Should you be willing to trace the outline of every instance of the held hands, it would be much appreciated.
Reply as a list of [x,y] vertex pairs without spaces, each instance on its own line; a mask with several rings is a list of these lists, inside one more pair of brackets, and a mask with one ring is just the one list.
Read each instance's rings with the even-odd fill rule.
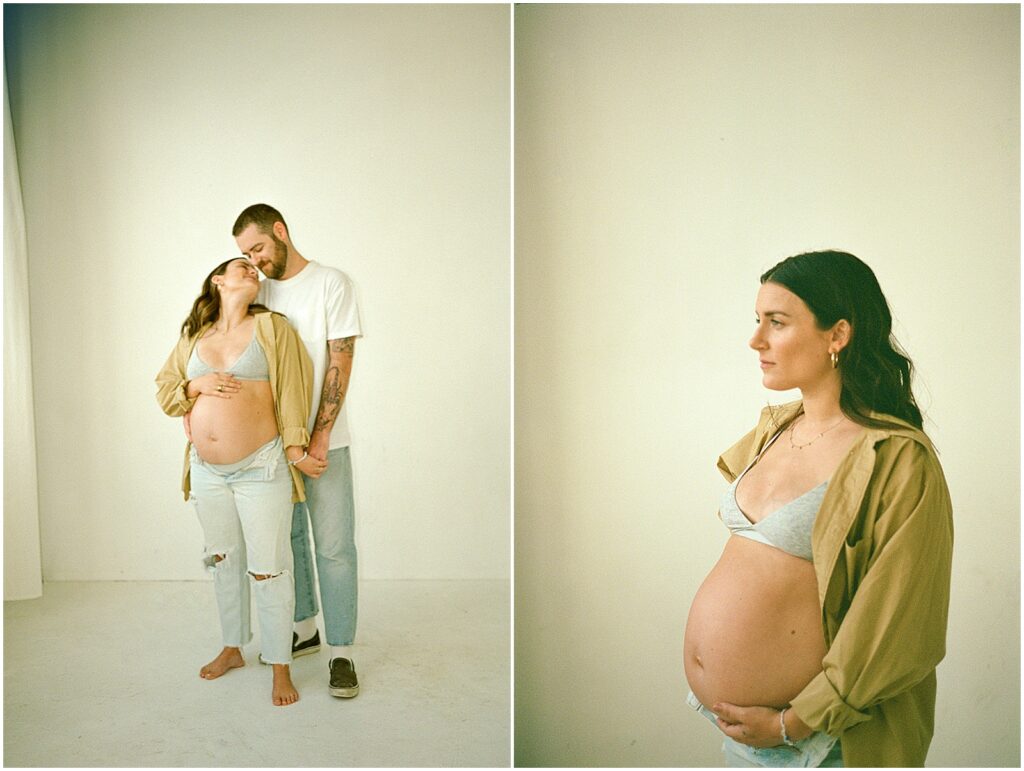
[[197,398],[200,394],[224,398],[230,398],[234,394],[240,391],[242,384],[239,380],[229,373],[212,372],[189,381],[186,390],[189,398]]
[[316,458],[308,453],[308,449],[304,452],[301,447],[294,446],[287,448],[286,454],[289,460],[289,463],[298,469],[305,475],[311,478],[319,478],[325,469],[327,465],[326,461]]
[[329,444],[329,435],[321,431],[313,431],[308,447],[304,449],[298,446],[286,447],[286,454],[290,464],[294,466],[307,476],[315,479],[320,477],[328,466],[327,451]]
[[[762,748],[773,747],[783,743],[780,724],[780,711],[769,707],[742,707],[726,703],[717,703],[710,708],[718,717],[717,726],[728,736],[738,742],[753,747]],[[793,742],[807,737],[811,732],[791,711],[787,710],[787,733]]]
[[326,470],[328,463],[328,455],[330,436],[329,432],[318,430],[313,430],[307,450],[310,456],[322,462],[323,467],[320,471]]

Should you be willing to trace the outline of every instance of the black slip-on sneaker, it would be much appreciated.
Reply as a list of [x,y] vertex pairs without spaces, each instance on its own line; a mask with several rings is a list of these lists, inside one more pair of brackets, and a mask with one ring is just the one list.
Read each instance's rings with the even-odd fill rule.
[[320,650],[321,646],[318,628],[312,637],[305,641],[300,643],[297,634],[293,632],[293,638],[292,653],[293,659],[302,656],[314,653]]
[[330,672],[329,691],[332,696],[343,698],[353,698],[359,693],[359,686],[353,662],[346,658],[339,657],[331,660],[329,666]]

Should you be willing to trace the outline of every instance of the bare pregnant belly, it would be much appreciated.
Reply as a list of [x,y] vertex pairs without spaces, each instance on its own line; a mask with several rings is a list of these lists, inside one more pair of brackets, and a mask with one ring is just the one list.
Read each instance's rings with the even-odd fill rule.
[[200,394],[191,411],[191,426],[192,442],[199,456],[206,462],[217,464],[228,464],[241,460],[278,435],[273,402],[269,381],[242,381],[241,390],[229,399]]
[[706,707],[720,701],[746,706],[760,705],[780,708],[788,704],[822,668],[825,647],[813,564],[772,547],[737,536],[730,537],[721,557],[696,594],[687,621],[684,645],[684,668],[690,688]]

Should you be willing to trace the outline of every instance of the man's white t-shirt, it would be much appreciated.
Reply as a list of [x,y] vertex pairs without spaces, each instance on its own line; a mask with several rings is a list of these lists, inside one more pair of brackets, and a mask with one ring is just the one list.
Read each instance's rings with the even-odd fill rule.
[[[361,336],[357,301],[352,283],[348,276],[339,270],[310,260],[299,273],[286,280],[262,279],[256,301],[276,312],[284,314],[303,340],[314,366],[312,409],[307,428],[312,432],[320,402],[325,374],[329,359],[327,347],[327,340]],[[351,445],[346,407],[347,397],[343,403],[332,429],[329,448],[334,449]]]

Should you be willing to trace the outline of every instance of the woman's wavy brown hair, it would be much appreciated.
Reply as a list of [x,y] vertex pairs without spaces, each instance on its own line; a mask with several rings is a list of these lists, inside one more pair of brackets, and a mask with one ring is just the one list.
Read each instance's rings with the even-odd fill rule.
[[[219,317],[221,306],[219,293],[215,284],[211,281],[213,277],[223,275],[230,264],[236,260],[245,258],[235,257],[227,260],[213,269],[203,282],[201,293],[196,299],[189,314],[183,323],[181,329],[182,334],[192,338],[206,325]],[[257,303],[252,303],[249,307],[249,313],[264,312],[269,312],[269,308]]]

